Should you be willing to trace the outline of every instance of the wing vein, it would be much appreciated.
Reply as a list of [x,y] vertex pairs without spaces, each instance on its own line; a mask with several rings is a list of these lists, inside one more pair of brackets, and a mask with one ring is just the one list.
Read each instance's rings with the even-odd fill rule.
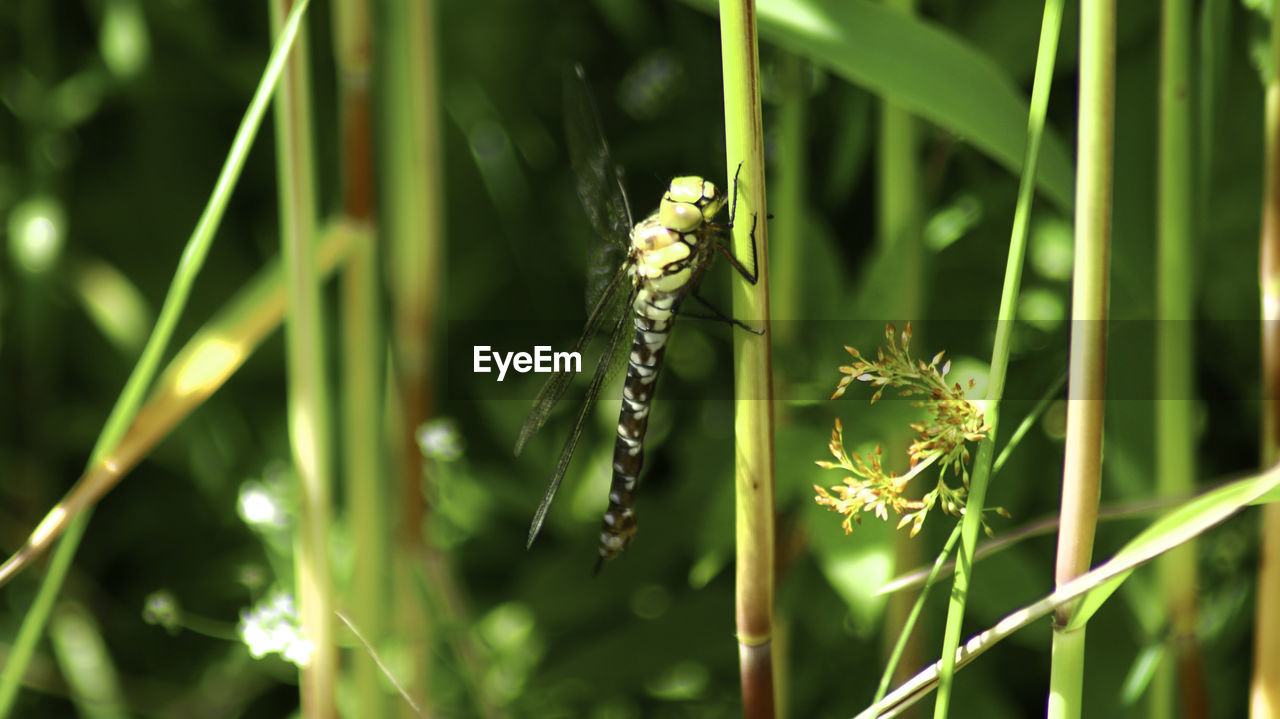
[[612,365],[612,359],[618,346],[620,338],[625,335],[626,321],[631,314],[622,311],[615,322],[607,346],[600,359],[575,424],[558,458],[556,468],[542,501],[535,513],[529,532],[527,546],[530,547],[540,532],[551,504],[555,497],[571,459],[585,424],[586,420]]
[[[545,423],[554,407],[563,396],[571,381],[573,373],[566,370],[552,374],[538,395],[515,444],[514,453],[520,455],[528,441]],[[588,318],[582,334],[574,347],[574,352],[582,353],[597,333],[603,321],[610,313],[620,290],[628,285],[628,267],[625,263],[614,274]],[[618,313],[624,317],[628,315],[626,311]],[[608,360],[608,356],[602,356],[602,360]]]

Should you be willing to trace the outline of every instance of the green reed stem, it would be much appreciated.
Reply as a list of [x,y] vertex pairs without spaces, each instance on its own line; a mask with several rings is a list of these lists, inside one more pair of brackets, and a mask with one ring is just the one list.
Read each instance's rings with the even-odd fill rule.
[[338,440],[342,446],[344,492],[353,551],[358,558],[348,579],[349,616],[343,620],[356,628],[370,649],[351,653],[355,697],[353,703],[364,716],[386,716],[389,707],[388,696],[384,691],[377,651],[387,638],[389,627],[391,562],[389,545],[394,526],[387,520],[393,486],[387,479],[384,436],[385,339],[380,306],[379,238],[372,231],[375,205],[372,88],[372,9],[368,0],[340,0],[333,5],[333,51],[337,73],[341,137],[343,215],[368,230],[343,267],[341,289],[341,319],[342,425]]
[[[1197,292],[1194,284],[1196,177],[1193,127],[1194,109],[1191,81],[1192,51],[1192,8],[1189,0],[1165,0],[1162,13],[1157,220],[1157,284],[1155,372],[1157,401],[1154,406],[1157,494],[1165,498],[1191,493],[1195,474],[1195,430],[1193,317]],[[1190,542],[1170,551],[1158,561],[1157,567],[1171,630],[1168,657],[1179,660],[1162,662],[1151,690],[1150,717],[1170,716],[1181,703],[1189,716],[1206,716],[1207,710],[1196,640],[1196,542]]]
[[[1091,560],[1100,488],[1104,409],[1109,247],[1112,195],[1115,59],[1115,0],[1081,0],[1080,90],[1071,345],[1069,365],[1069,392],[1061,514],[1055,582],[1060,586],[1088,571]],[[1083,687],[1085,624],[1068,628],[1072,606],[1064,606],[1055,611],[1048,717],[1079,717]]]
[[775,717],[775,706],[772,641],[774,594],[774,479],[772,386],[767,229],[759,65],[755,5],[752,0],[720,0],[725,109],[727,176],[730,180],[731,203],[737,200],[733,231],[733,252],[745,263],[756,257],[756,284],[740,281],[733,284],[734,317],[765,330],[763,337],[743,331],[734,333],[735,366],[736,504],[736,616],[744,716],[754,718]]
[[[286,315],[286,356],[288,371],[288,418],[295,473],[299,483],[299,517],[294,532],[294,578],[303,630],[315,649],[301,673],[302,716],[308,719],[329,719],[336,716],[337,651],[334,628],[334,590],[330,560],[331,496],[332,475],[329,383],[326,370],[323,309],[320,298],[320,274],[315,253],[316,219],[314,142],[311,115],[309,56],[304,34],[299,36],[277,90],[275,120],[281,244],[289,311]],[[282,23],[289,0],[271,2],[272,27]]]
[[1016,317],[1037,171],[1063,10],[1063,0],[1047,0],[1043,17],[1028,122],[1027,144],[1013,224],[994,342],[984,418],[992,429],[978,447],[962,528],[961,545],[957,554],[956,573],[944,635],[935,717],[945,717],[949,710],[951,689],[954,679],[956,650],[959,646],[966,601],[972,581],[973,561],[990,479],[996,438],[999,427],[999,413],[1011,350],[1013,324]]
[[[1261,327],[1263,396],[1262,461],[1264,466],[1273,466],[1280,458],[1280,300],[1280,12],[1273,12],[1266,80],[1264,132],[1265,140],[1265,171],[1260,242]],[[1280,625],[1280,528],[1280,496],[1273,492],[1263,511],[1255,616],[1253,670],[1251,681],[1251,717],[1274,716],[1280,709]]]

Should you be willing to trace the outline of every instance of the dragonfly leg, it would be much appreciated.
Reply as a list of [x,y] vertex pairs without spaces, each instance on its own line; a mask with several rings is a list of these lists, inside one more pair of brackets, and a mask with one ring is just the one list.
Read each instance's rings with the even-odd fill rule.
[[[755,285],[758,280],[758,259],[755,233],[758,222],[758,214],[752,213],[752,226],[750,234],[752,251],[752,270],[748,271],[744,265],[738,260],[723,242],[717,244],[717,250],[724,255],[739,274],[751,284]],[[742,167],[741,161],[735,172],[732,184],[733,199],[730,208],[728,225],[716,225],[717,229],[727,232],[733,228],[735,222],[739,192],[739,177]]]
[[765,334],[764,330],[754,328],[737,319],[731,317],[722,312],[694,292],[692,297],[713,313],[712,316],[702,315],[686,312],[681,312],[680,316],[723,322],[728,324],[735,325],[752,333],[761,336]]
[[[752,228],[750,234],[752,253],[752,270],[748,270],[729,249],[723,242],[717,242],[716,248],[730,263],[738,273],[752,285],[756,284],[758,280],[758,265],[757,244],[755,240],[755,233],[758,223],[758,215],[753,214]],[[726,230],[732,227],[732,222],[729,226],[719,226]]]
[[732,188],[733,200],[731,204],[729,216],[729,226],[732,227],[736,214],[736,210],[739,192],[738,187],[738,180],[743,163],[741,161],[736,169],[732,184]]

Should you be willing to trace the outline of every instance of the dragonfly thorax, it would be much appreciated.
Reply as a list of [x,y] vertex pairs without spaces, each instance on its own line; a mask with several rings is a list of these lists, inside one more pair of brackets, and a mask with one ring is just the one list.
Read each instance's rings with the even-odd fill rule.
[[631,233],[633,276],[637,284],[658,292],[672,292],[680,290],[690,279],[696,266],[703,265],[710,257],[712,248],[700,239],[705,227],[725,204],[725,197],[714,184],[699,177],[690,176],[672,179],[657,211],[634,227]]

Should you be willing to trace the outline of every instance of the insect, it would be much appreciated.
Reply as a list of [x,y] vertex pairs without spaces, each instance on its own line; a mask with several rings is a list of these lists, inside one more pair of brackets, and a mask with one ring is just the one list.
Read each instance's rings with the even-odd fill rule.
[[[595,232],[623,259],[604,284],[590,293],[595,299],[582,334],[573,351],[582,352],[601,330],[606,331],[606,343],[583,403],[531,525],[527,542],[530,547],[541,529],[567,469],[589,413],[627,333],[632,337],[614,450],[609,505],[603,517],[596,570],[628,548],[637,530],[635,495],[643,460],[643,444],[651,402],[672,325],[683,301],[693,293],[714,257],[720,253],[753,285],[758,277],[739,262],[728,248],[736,200],[727,225],[713,220],[728,202],[725,193],[713,183],[695,175],[673,178],[654,213],[634,224],[619,173],[612,160],[580,65],[565,74],[565,120],[571,163],[577,177],[579,197]],[[567,371],[553,374],[542,389],[518,437],[514,452],[519,455],[532,435],[540,429],[567,388],[573,375]],[[759,332],[710,309],[717,318]],[[756,266],[754,239],[752,265]]]

